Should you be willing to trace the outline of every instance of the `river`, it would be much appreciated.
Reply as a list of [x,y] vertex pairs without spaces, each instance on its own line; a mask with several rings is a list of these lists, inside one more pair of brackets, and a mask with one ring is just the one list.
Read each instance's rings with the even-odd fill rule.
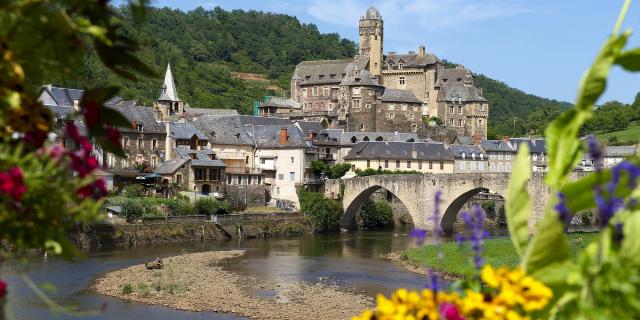
[[[397,264],[381,258],[385,254],[404,250],[413,244],[406,230],[368,231],[308,235],[294,238],[254,239],[222,242],[186,243],[126,248],[98,249],[89,252],[72,262],[57,258],[33,257],[24,262],[10,261],[3,263],[2,276],[9,284],[8,306],[15,319],[79,319],[70,315],[52,314],[48,307],[29,289],[19,277],[20,271],[25,271],[33,281],[39,284],[49,283],[58,290],[46,292],[57,302],[79,306],[82,310],[96,310],[106,301],[107,307],[104,313],[96,316],[87,316],[82,319],[227,319],[242,319],[228,314],[178,311],[163,307],[127,302],[114,298],[98,295],[89,288],[97,277],[106,272],[149,261],[155,258],[209,250],[247,249],[245,256],[232,260],[225,266],[228,270],[262,280],[284,284],[296,281],[319,282],[349,287],[371,296],[379,292],[387,294],[399,287],[419,288],[424,285],[424,277],[407,271]],[[255,294],[269,296],[273,292],[261,291],[257,288]]]

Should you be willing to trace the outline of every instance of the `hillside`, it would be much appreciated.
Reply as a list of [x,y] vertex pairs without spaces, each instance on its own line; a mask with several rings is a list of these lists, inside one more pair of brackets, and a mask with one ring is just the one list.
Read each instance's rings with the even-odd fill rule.
[[[104,69],[94,54],[89,54],[87,61],[76,79],[51,79],[52,84],[74,87],[85,87],[94,85],[117,84],[123,87],[122,96],[149,104],[159,95],[161,79],[167,63],[171,63],[180,98],[194,107],[221,108],[234,108],[246,114],[251,112],[252,101],[266,95],[279,95],[288,90],[290,77],[296,64],[305,60],[350,58],[356,54],[356,44],[335,34],[321,34],[315,25],[302,23],[292,16],[254,11],[233,10],[228,12],[220,8],[209,10],[200,8],[187,12],[165,8],[151,8],[147,20],[141,25],[134,25],[130,13],[121,9],[122,19],[128,33],[143,44],[139,57],[154,69],[160,76],[156,79],[144,79],[134,82],[124,83]],[[490,125],[490,136],[513,135],[513,115],[520,117],[516,122],[516,135],[524,134],[535,128],[526,127],[531,115],[546,118],[569,105],[568,104],[533,96],[481,75],[476,82],[484,91],[491,104]]]

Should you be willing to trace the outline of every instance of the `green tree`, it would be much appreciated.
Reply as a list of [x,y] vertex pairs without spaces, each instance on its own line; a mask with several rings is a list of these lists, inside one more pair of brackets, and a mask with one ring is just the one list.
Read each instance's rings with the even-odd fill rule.
[[393,211],[391,207],[387,202],[383,201],[374,201],[368,198],[363,204],[360,209],[358,213],[358,217],[361,222],[362,227],[370,229],[388,227],[394,225]]
[[199,197],[194,203],[194,209],[196,214],[201,215],[212,215],[225,214],[231,212],[231,209],[229,204],[223,201],[218,200],[210,197]]
[[143,217],[145,209],[141,200],[139,199],[126,199],[122,204],[122,213],[126,220],[131,223]]
[[338,230],[341,216],[343,212],[341,204],[331,199],[324,198],[324,194],[302,190],[298,194],[302,213],[310,213],[314,224],[314,229],[319,232],[325,232]]

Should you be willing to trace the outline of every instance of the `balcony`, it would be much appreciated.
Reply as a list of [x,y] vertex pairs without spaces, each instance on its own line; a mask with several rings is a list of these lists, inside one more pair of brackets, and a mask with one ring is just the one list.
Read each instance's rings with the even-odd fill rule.
[[336,159],[335,155],[334,154],[320,153],[322,154],[318,154],[318,156],[319,160],[330,161],[335,161]]
[[323,184],[324,182],[324,180],[319,178],[305,178],[303,182],[304,185],[314,185]]
[[246,167],[226,167],[225,169],[225,173],[228,174],[259,174],[263,173],[261,168],[252,167],[248,167],[244,166]]
[[218,153],[218,158],[225,160],[245,160],[247,153],[245,152],[225,151]]
[[275,171],[276,169],[275,162],[269,162],[271,163],[258,164],[257,166],[260,170],[271,171]]

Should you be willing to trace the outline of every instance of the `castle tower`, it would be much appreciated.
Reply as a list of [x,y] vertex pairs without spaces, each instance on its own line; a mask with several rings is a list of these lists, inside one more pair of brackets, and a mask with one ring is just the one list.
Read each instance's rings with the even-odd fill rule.
[[378,77],[378,79],[382,80],[383,47],[383,21],[379,12],[376,8],[370,7],[364,16],[359,19],[359,55],[364,56],[369,56],[369,70],[372,75]]
[[166,71],[163,85],[161,89],[161,93],[159,97],[155,103],[156,113],[159,120],[167,120],[171,115],[178,114],[182,114],[184,111],[184,105],[182,101],[178,98],[177,92],[171,69],[168,63]]

